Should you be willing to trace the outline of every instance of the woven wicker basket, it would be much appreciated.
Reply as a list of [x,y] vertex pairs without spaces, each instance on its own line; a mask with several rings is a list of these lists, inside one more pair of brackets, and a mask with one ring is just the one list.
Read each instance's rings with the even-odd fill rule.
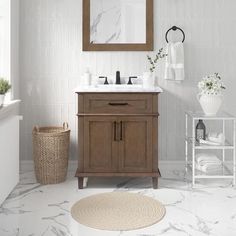
[[65,181],[67,173],[68,165],[69,152],[70,138],[70,131],[68,128],[68,124],[64,122],[63,127],[34,127],[32,134],[33,136],[33,152],[35,172],[36,178],[39,183],[44,184],[54,184],[59,183]]

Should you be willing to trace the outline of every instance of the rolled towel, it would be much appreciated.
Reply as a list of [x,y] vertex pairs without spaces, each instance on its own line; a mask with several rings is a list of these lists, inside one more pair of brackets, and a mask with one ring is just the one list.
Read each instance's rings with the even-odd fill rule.
[[220,170],[221,170],[222,166],[221,164],[211,164],[199,165],[197,162],[196,164],[196,169],[205,173],[210,172],[216,172]]
[[220,145],[224,145],[225,143],[225,135],[223,133],[209,132],[207,136],[209,141],[211,141],[219,144]]
[[200,137],[199,142],[199,143],[205,145],[203,144],[208,145],[221,145],[221,144],[213,141],[201,139]]

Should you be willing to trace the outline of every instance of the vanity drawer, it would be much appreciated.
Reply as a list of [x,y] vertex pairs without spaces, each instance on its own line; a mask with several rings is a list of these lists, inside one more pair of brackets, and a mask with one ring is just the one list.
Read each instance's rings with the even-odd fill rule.
[[102,113],[107,114],[105,113],[115,114],[130,113],[141,114],[152,113],[153,101],[153,96],[150,94],[88,94],[84,95],[84,112],[87,113]]

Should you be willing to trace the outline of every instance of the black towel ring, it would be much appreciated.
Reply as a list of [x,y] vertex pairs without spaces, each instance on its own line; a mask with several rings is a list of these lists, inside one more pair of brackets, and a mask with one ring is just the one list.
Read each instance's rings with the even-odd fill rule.
[[180,28],[176,26],[174,26],[169,29],[168,30],[166,33],[165,37],[167,44],[169,42],[167,37],[170,30],[177,31],[175,30],[180,30],[182,32],[183,36],[182,44],[185,40],[185,35],[184,31]]

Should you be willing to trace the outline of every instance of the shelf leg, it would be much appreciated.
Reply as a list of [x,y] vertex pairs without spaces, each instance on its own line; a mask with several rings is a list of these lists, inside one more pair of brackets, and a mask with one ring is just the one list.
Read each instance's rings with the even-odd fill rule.
[[[225,137],[225,120],[223,120],[223,134]],[[223,164],[225,161],[225,149],[223,149]]]
[[188,116],[186,112],[185,117],[185,179],[187,174],[188,168]]
[[[222,164],[223,176],[225,173],[224,174],[224,169],[225,155],[225,149],[223,149],[222,152],[222,160],[223,166]],[[225,120],[223,120],[223,127],[222,128],[223,134],[225,137]]]
[[192,147],[192,187],[194,187],[195,183],[195,119],[193,119],[192,124],[192,135],[193,139],[192,144],[193,142]]
[[236,143],[235,144],[236,140],[236,121],[234,118],[233,131],[233,143],[234,147],[233,152],[233,175],[234,177],[233,182],[233,186],[235,186],[236,182],[236,158],[235,153],[236,155],[235,151],[235,147]]

